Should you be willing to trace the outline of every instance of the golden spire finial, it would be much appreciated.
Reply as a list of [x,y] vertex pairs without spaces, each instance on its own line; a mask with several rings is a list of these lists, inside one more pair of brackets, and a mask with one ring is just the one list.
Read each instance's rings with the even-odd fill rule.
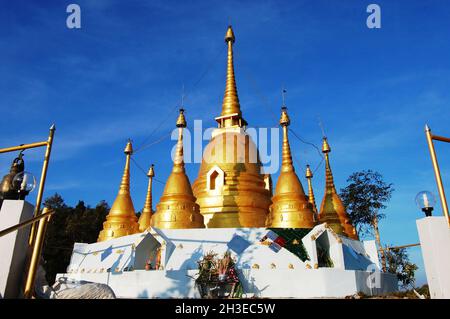
[[153,214],[152,203],[152,180],[155,175],[154,170],[154,165],[152,164],[149,169],[147,175],[149,179],[148,183],[148,187],[146,197],[145,204],[138,222],[139,224],[139,232],[143,232],[149,228],[151,224],[151,218]]
[[281,172],[278,179],[274,195],[272,199],[273,204],[271,206],[269,216],[267,222],[267,227],[282,228],[313,228],[315,224],[314,219],[314,212],[311,205],[307,199],[300,181],[297,176],[294,169],[288,137],[288,128],[290,121],[286,106],[282,105],[280,123],[283,129],[282,159]]
[[120,191],[129,194],[130,174],[129,176],[130,166],[130,161],[133,150],[131,140],[129,139],[124,150],[124,152],[126,155],[126,162],[120,185]]
[[192,189],[184,168],[183,151],[183,130],[186,126],[186,121],[184,115],[184,110],[181,108],[176,124],[179,132],[172,172],[167,180],[164,190],[159,203],[157,204],[155,213],[151,219],[151,226],[163,229],[169,229],[204,228],[203,217],[199,211],[199,207],[193,194]]
[[306,168],[306,177],[308,184],[308,199],[309,203],[313,206],[313,210],[315,214],[315,217],[317,217],[317,208],[315,200],[315,197],[312,185],[312,182],[313,174],[310,168],[310,165],[307,165]]
[[282,160],[281,171],[287,172],[288,171],[294,171],[293,163],[292,158],[289,142],[288,135],[288,127],[290,124],[290,119],[287,113],[287,107],[283,106],[281,109],[280,126],[281,124],[283,132],[282,153]]
[[326,137],[323,137],[322,151],[325,155],[326,184],[325,189],[325,194],[321,206],[319,217],[320,222],[325,222],[338,234],[344,235],[350,238],[358,240],[358,236],[356,231],[336,190],[329,159],[329,154],[331,150]]
[[103,241],[128,235],[133,234],[138,232],[139,228],[135,211],[130,194],[130,161],[133,150],[131,140],[129,140],[124,150],[126,157],[126,161],[120,185],[118,194],[103,225],[103,229],[99,234],[98,241]]
[[326,137],[323,137],[322,150],[323,153],[326,154],[332,151],[331,150],[331,149],[329,145]]
[[176,122],[176,127],[178,127],[178,139],[175,154],[174,162],[173,171],[180,171],[184,172],[184,163],[183,142],[183,129],[187,127],[186,119],[185,118],[184,113],[184,109],[181,108],[179,111],[179,115]]
[[246,124],[245,120],[242,119],[242,114],[240,109],[240,105],[237,91],[236,84],[234,69],[233,44],[235,42],[235,38],[234,33],[231,26],[229,26],[226,33],[225,40],[227,44],[228,48],[227,61],[227,65],[226,86],[222,106],[222,111],[220,116],[215,119],[219,123],[220,127],[245,126]]

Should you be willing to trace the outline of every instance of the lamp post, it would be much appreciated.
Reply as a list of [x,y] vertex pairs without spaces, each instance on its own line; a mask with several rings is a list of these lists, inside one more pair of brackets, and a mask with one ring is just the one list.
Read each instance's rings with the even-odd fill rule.
[[420,191],[416,196],[415,201],[418,207],[425,213],[426,217],[428,217],[432,216],[432,212],[434,209],[434,205],[436,204],[436,200],[434,195],[431,192],[427,191]]

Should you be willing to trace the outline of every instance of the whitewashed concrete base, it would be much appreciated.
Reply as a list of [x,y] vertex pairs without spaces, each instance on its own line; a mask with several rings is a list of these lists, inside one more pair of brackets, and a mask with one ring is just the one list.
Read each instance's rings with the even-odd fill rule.
[[[30,227],[29,226],[4,236],[0,238],[0,298],[15,298],[19,297],[20,289],[24,273]],[[21,200],[4,200],[0,212],[0,231],[32,218],[34,207],[28,202]]]
[[438,299],[450,299],[450,229],[445,218],[437,216],[435,217],[428,217],[418,220],[417,221],[418,230],[427,279],[430,291],[431,298]]
[[[375,281],[376,288],[370,288],[367,284],[370,273],[365,271],[344,270],[329,268],[314,269],[247,269],[238,271],[244,290],[244,297],[277,298],[342,298],[362,292],[368,295],[383,295],[398,289],[398,284],[396,276],[391,274],[379,273],[372,274],[372,276],[380,275]],[[141,269],[127,272],[111,273],[58,274],[57,280],[78,281],[86,281],[106,284],[110,286],[117,298],[145,299],[150,298],[200,298],[198,290],[195,286],[195,277],[198,272],[197,270],[175,270],[171,271],[157,270],[146,271]]]
[[[276,234],[265,228],[172,229],[159,229],[153,228],[145,232],[91,244],[75,243],[70,263],[67,268],[67,273],[57,276],[68,280],[102,283],[110,286],[118,298],[200,298],[195,284],[198,262],[211,250],[220,256],[228,251],[233,259],[243,285],[245,297],[282,298],[310,298],[333,297],[340,298],[362,292],[368,295],[377,295],[397,291],[398,283],[395,275],[381,273],[379,269],[378,256],[374,242],[361,242],[337,235],[324,223],[313,228],[302,239],[308,259],[303,260],[290,251],[281,247],[273,247],[273,239]],[[328,252],[333,268],[319,266],[318,245]],[[159,270],[144,271],[146,259],[153,260],[158,249],[161,253]],[[369,275],[373,280],[374,284],[368,284]]]

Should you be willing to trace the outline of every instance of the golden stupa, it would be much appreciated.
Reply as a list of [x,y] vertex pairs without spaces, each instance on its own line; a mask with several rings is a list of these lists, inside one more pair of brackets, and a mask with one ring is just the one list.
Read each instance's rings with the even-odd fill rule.
[[217,117],[218,127],[212,134],[212,138],[205,150],[197,179],[193,184],[193,191],[200,208],[200,212],[204,217],[205,225],[210,228],[264,227],[271,202],[268,178],[263,175],[261,171],[262,167],[256,146],[244,129],[248,123],[243,119],[236,87],[233,60],[233,45],[235,38],[231,25],[227,31],[225,38],[228,48],[226,84],[221,115]]
[[312,182],[313,174],[311,170],[309,165],[307,165],[306,168],[306,172],[305,176],[307,180],[308,184],[308,200],[312,207],[314,214],[315,220],[317,223],[318,219],[318,212],[315,200],[315,197],[312,185]]
[[126,155],[126,162],[119,190],[118,194],[103,225],[103,230],[99,233],[98,242],[103,241],[137,233],[139,230],[138,220],[135,211],[130,194],[130,158],[133,151],[131,142],[129,140],[124,151]]
[[359,240],[355,227],[354,227],[338,194],[337,194],[331,169],[329,159],[329,154],[331,150],[326,137],[324,137],[323,140],[322,151],[325,155],[326,173],[326,179],[325,194],[322,202],[319,216],[319,220],[321,223],[326,222],[328,226],[334,230],[338,234],[344,235],[355,240]]
[[282,109],[280,121],[283,130],[282,157],[281,171],[276,186],[274,195],[272,199],[273,204],[270,209],[270,213],[267,222],[267,227],[280,228],[312,228],[315,226],[313,206],[308,201],[301,183],[294,169],[288,136],[288,127],[291,123],[287,113],[287,109],[284,105]]
[[203,216],[199,212],[199,206],[195,203],[196,199],[193,194],[188,177],[185,172],[185,166],[183,156],[183,130],[186,126],[186,122],[183,111],[185,110],[181,109],[176,124],[178,128],[178,139],[176,148],[173,168],[171,174],[167,180],[164,190],[159,202],[156,207],[156,211],[151,220],[151,226],[156,228],[169,229],[204,228]]
[[152,180],[155,175],[154,172],[154,165],[152,164],[148,171],[147,176],[149,178],[147,192],[144,207],[138,221],[139,227],[139,232],[143,232],[148,229],[151,225],[151,219],[153,214],[152,203]]

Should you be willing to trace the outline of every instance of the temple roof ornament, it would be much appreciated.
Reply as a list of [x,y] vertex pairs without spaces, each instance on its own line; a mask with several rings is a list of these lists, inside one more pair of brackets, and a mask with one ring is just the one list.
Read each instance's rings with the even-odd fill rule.
[[199,206],[195,203],[196,199],[193,194],[190,183],[185,171],[185,166],[183,156],[183,130],[186,126],[186,122],[183,109],[180,109],[179,115],[176,122],[178,129],[178,139],[175,154],[173,169],[167,181],[162,195],[159,202],[156,207],[156,211],[151,220],[151,226],[157,228],[168,229],[204,228],[203,216],[199,212]]
[[301,183],[296,173],[293,164],[290,146],[288,136],[288,127],[290,124],[290,119],[287,113],[287,108],[283,105],[281,112],[280,125],[283,129],[282,158],[281,171],[276,186],[274,195],[272,199],[273,204],[271,205],[269,217],[267,223],[267,227],[280,228],[312,228],[315,226],[313,206],[308,201]]
[[358,240],[358,236],[355,227],[353,226],[349,216],[336,190],[330,165],[329,156],[331,150],[326,137],[323,138],[322,151],[325,156],[325,160],[326,168],[325,166],[326,179],[325,194],[323,198],[319,215],[319,222],[325,222],[338,234],[344,235],[353,239]]
[[118,193],[109,213],[106,218],[106,220],[103,224],[103,230],[99,233],[98,242],[103,241],[137,233],[139,230],[138,220],[135,211],[130,194],[130,160],[133,150],[131,141],[127,142],[124,152],[126,155],[126,162]]

